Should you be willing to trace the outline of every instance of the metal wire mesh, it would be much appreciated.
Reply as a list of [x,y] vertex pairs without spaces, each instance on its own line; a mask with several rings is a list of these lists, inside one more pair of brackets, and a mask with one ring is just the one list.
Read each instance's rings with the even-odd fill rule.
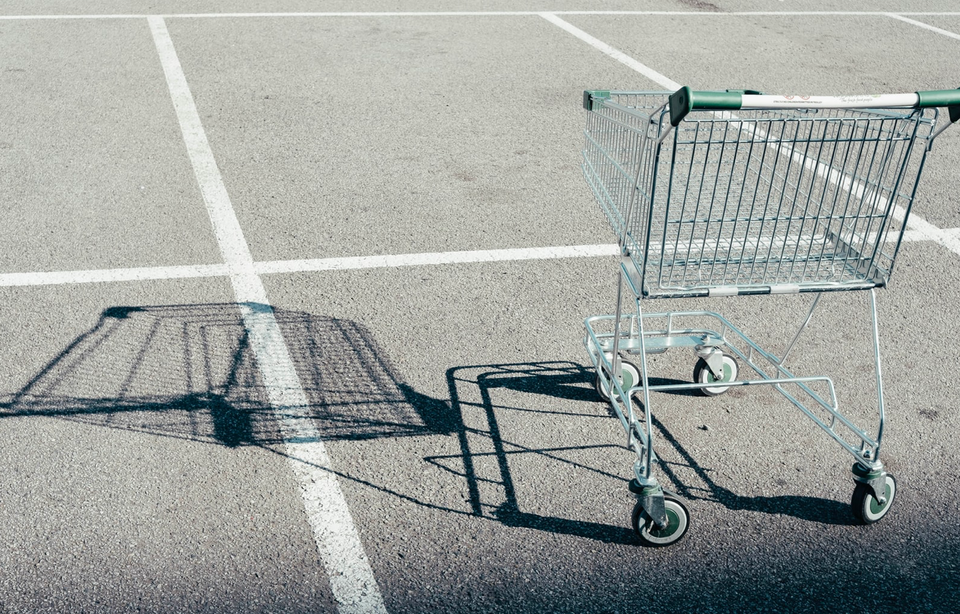
[[886,284],[891,272],[936,117],[936,111],[814,109],[691,113],[677,128],[669,129],[668,93],[614,94],[588,114],[583,172],[620,241],[642,275],[645,297],[869,288]]

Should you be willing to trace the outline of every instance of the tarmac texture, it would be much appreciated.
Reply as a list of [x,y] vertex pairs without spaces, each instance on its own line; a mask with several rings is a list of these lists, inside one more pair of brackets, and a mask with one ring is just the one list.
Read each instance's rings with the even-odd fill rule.
[[[690,509],[690,533],[668,549],[643,548],[630,527],[632,455],[619,422],[594,391],[594,373],[583,346],[583,318],[613,312],[618,265],[615,237],[582,178],[583,89],[664,90],[668,84],[806,95],[893,93],[960,87],[960,14],[955,3],[725,0],[624,2],[262,2],[0,2],[0,589],[0,612],[570,612],[954,612],[960,583],[960,463],[950,444],[960,431],[956,387],[960,353],[952,340],[960,312],[960,128],[944,131],[929,154],[891,285],[877,292],[887,418],[881,458],[898,483],[894,506],[877,525],[858,526],[851,512],[852,458],[771,388],[736,388],[717,398],[659,393],[650,400],[660,479]],[[877,420],[867,293],[830,293],[789,359],[796,373],[830,375],[845,413],[875,432]],[[644,301],[644,310],[718,310],[765,347],[781,352],[811,301],[807,296]],[[679,350],[650,358],[653,376],[688,382],[696,356]]]

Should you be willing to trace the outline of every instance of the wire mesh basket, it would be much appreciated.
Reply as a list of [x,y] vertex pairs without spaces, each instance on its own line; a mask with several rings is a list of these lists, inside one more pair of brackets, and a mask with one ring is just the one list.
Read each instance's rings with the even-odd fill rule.
[[770,109],[729,111],[693,110],[675,127],[671,125],[670,93],[610,93],[606,98],[594,99],[587,124],[583,166],[585,177],[619,239],[641,276],[643,297],[663,297],[863,289],[885,285],[891,273],[937,115],[937,109]]

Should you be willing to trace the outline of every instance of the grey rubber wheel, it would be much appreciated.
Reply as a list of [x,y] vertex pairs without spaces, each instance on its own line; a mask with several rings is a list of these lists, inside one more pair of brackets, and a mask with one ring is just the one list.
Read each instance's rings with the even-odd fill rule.
[[689,513],[680,501],[666,497],[664,501],[667,519],[667,526],[663,528],[658,528],[639,502],[634,507],[632,518],[633,529],[639,538],[641,543],[646,546],[659,547],[671,545],[678,542],[685,536],[689,526]]
[[855,488],[851,502],[853,514],[858,521],[864,524],[872,524],[882,519],[889,511],[896,495],[896,482],[892,475],[886,473],[884,487],[884,496],[887,500],[882,504],[873,496],[872,491],[866,484],[858,483]]
[[[693,382],[701,384],[707,384],[719,382],[729,382],[736,381],[738,375],[739,367],[738,363],[732,355],[724,353],[722,356],[723,360],[723,376],[718,378],[712,373],[705,359],[699,358],[694,368],[693,377]],[[707,396],[717,396],[726,392],[730,387],[706,387],[698,389],[700,394]]]
[[[638,367],[629,361],[621,360],[622,386],[625,392],[634,387],[638,386],[641,380],[640,371]],[[610,385],[597,375],[595,379],[595,388],[599,396],[606,401],[610,401]]]

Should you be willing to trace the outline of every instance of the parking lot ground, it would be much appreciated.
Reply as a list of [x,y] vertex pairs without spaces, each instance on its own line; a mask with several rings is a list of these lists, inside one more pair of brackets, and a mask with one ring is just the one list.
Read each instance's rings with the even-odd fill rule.
[[[960,131],[947,130],[932,149],[892,282],[878,294],[887,419],[881,457],[899,485],[893,509],[877,526],[856,526],[850,508],[852,459],[772,389],[737,388],[718,398],[656,393],[648,409],[659,456],[658,475],[691,511],[689,536],[669,549],[641,548],[630,526],[632,456],[619,422],[599,399],[582,341],[584,317],[613,312],[617,263],[615,238],[579,174],[584,88],[663,89],[670,84],[822,94],[956,88],[960,18],[951,2],[708,2],[590,3],[413,3],[400,7],[377,1],[326,4],[237,2],[163,2],[149,10],[130,2],[0,3],[0,337],[0,612],[239,611],[262,612],[568,612],[951,611],[960,582],[959,468],[949,449],[960,424],[953,384],[960,357],[950,340],[960,282],[960,211],[956,197]],[[866,292],[828,295],[789,360],[796,372],[831,375],[844,411],[871,433],[877,425]],[[712,300],[644,301],[644,310],[715,309],[776,352],[803,318],[809,297],[770,296]],[[652,375],[662,382],[689,381],[695,358],[687,351],[651,356]]]

